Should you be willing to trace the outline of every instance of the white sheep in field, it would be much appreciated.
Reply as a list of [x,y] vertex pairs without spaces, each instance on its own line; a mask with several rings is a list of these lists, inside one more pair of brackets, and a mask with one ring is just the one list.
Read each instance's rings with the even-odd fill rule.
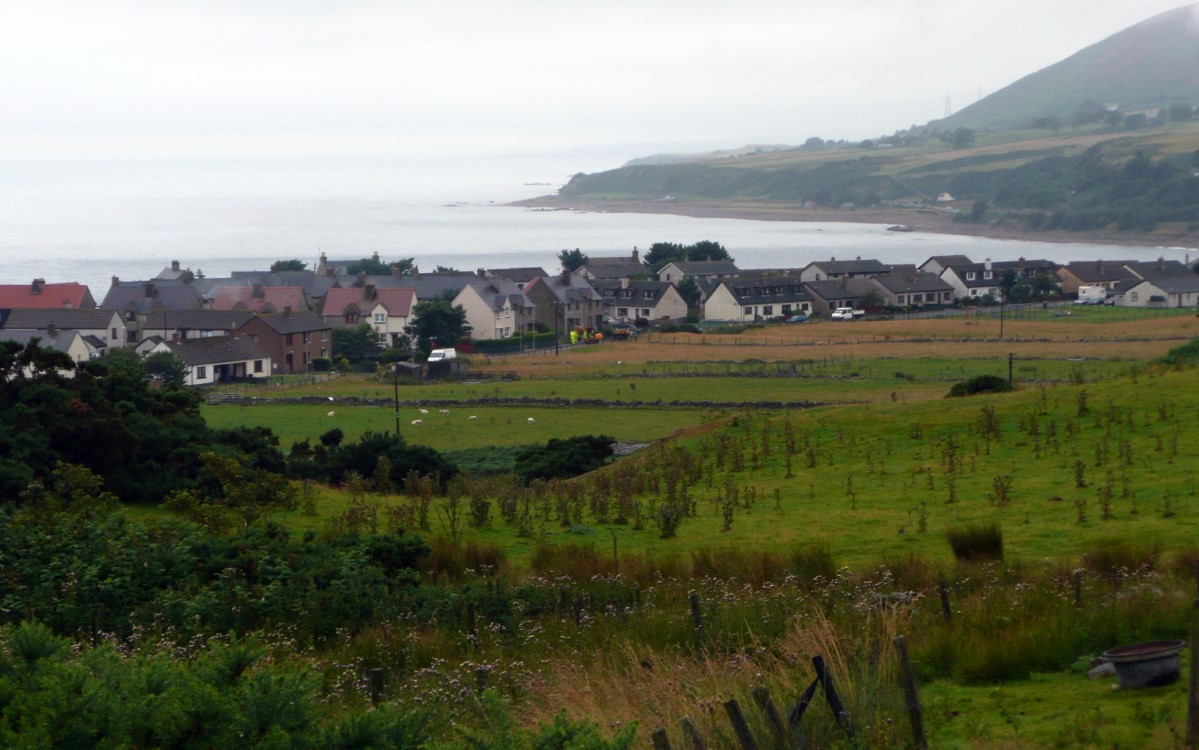
[[336,411],[331,411],[327,413],[328,418],[329,417],[334,417],[336,413],[334,412]]
[[441,409],[443,410],[439,410],[439,413],[444,416],[448,416],[450,412],[449,411],[448,409]]
[[423,420],[419,419],[415,419],[410,423],[414,426],[419,426],[423,424]]
[[472,421],[477,420],[477,416],[475,415],[471,415],[467,418]]
[[531,417],[527,420],[530,425],[536,424],[536,419]]
[[423,415],[427,415],[428,414],[428,410],[423,408],[419,410],[419,413]]

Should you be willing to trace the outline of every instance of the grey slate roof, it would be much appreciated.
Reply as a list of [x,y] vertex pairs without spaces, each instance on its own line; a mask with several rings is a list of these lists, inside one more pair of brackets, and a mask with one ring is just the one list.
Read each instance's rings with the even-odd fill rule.
[[1113,282],[1132,277],[1132,273],[1124,266],[1132,261],[1096,260],[1098,261],[1074,261],[1066,263],[1061,268],[1070,272],[1084,283],[1099,282]]
[[896,294],[940,292],[952,292],[954,288],[935,274],[924,272],[907,272],[887,274],[873,277],[873,281],[883,286],[889,291]]
[[[622,286],[622,280],[612,280],[606,281],[596,280],[593,284],[595,288],[606,300],[655,301],[661,298],[667,289],[671,287],[672,283],[652,280],[629,280],[626,287]],[[627,296],[622,295],[623,291],[632,291],[631,295]],[[647,298],[646,293],[650,294]]]
[[522,268],[510,268],[486,269],[485,274],[490,277],[504,278],[519,283],[527,283],[538,277],[545,277],[549,274],[542,268],[538,267],[524,267]]
[[3,324],[6,330],[44,330],[51,324],[58,328],[67,330],[88,329],[107,329],[117,311],[111,309],[99,308],[80,309],[76,308],[56,308],[52,309],[13,309],[5,318]]
[[246,337],[222,336],[166,342],[165,346],[174,354],[178,356],[191,366],[227,363],[269,358],[269,354],[258,344]]
[[1125,268],[1132,272],[1132,274],[1143,279],[1155,279],[1165,277],[1170,277],[1190,275],[1195,275],[1185,264],[1175,260],[1166,261],[1160,258],[1156,261],[1129,262],[1125,264]]
[[640,277],[649,277],[655,275],[650,268],[640,263],[626,262],[628,263],[610,263],[600,264],[588,263],[584,268],[597,280],[604,280]]
[[680,261],[667,264],[675,266],[683,273],[689,275],[714,274],[728,274],[739,273],[740,270],[733,261]]
[[287,313],[285,312],[256,316],[277,333],[284,334],[329,329],[330,325],[320,316],[314,313],[305,311]]
[[808,265],[813,266],[824,272],[827,276],[851,274],[855,275],[868,274],[879,274],[886,273],[890,267],[875,259],[855,259],[853,260],[843,260],[815,261]]
[[144,332],[155,330],[175,330],[179,329],[200,330],[235,330],[254,317],[254,312],[242,310],[156,310],[148,315],[142,328]]
[[742,305],[786,303],[809,301],[811,297],[798,277],[743,277],[726,279],[721,282]]
[[[169,309],[198,309],[202,306],[200,293],[193,285],[175,280],[131,281],[119,281],[114,278],[114,283],[109,289],[100,307],[122,310],[132,310],[144,314],[158,307]],[[150,295],[145,294],[149,285]]]
[[[21,330],[19,331],[0,331],[0,340],[7,341],[13,341],[26,346],[34,338],[39,339],[39,345],[43,348],[52,349],[63,352],[67,352],[78,332],[73,330],[61,330],[51,337],[48,333],[31,330]],[[105,344],[101,342],[93,347],[101,351],[105,348]],[[91,337],[82,337],[86,339]]]
[[877,291],[868,278],[852,278],[844,280],[848,283],[842,283],[842,279],[837,279],[806,282],[805,287],[810,294],[826,301],[835,300],[855,299],[871,289]]
[[1149,283],[1166,293],[1173,294],[1193,292],[1199,292],[1199,275],[1189,272],[1185,275],[1167,276],[1136,281],[1128,288],[1132,288],[1142,283]]

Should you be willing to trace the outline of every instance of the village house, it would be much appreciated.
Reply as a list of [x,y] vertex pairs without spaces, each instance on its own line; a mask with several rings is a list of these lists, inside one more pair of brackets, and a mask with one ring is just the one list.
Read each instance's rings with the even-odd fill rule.
[[687,278],[692,278],[698,283],[717,281],[722,279],[737,278],[743,272],[731,261],[710,261],[678,261],[669,263],[660,269],[657,276],[659,281],[672,282],[676,284]]
[[881,275],[890,271],[890,267],[875,259],[868,259],[864,260],[860,258],[846,261],[839,261],[834,258],[827,261],[814,261],[803,268],[800,272],[800,280],[807,282],[823,281],[832,279],[849,278],[853,279]]
[[687,316],[688,310],[686,302],[672,283],[657,281],[625,279],[594,281],[593,285],[603,298],[604,315],[606,319],[623,322],[639,319],[650,321],[683,319]]
[[1117,305],[1129,307],[1173,308],[1184,307],[1195,307],[1199,302],[1199,274],[1188,272],[1184,275],[1162,276],[1150,279],[1135,279],[1124,282],[1116,301]]
[[414,289],[408,288],[378,289],[374,283],[368,282],[361,287],[333,288],[328,291],[320,314],[327,324],[334,328],[354,328],[363,323],[369,324],[379,338],[380,346],[386,348],[398,345],[405,336],[404,329],[411,321],[412,312],[416,299]]
[[236,333],[259,343],[269,358],[272,374],[307,373],[314,358],[333,358],[331,327],[320,316],[308,311],[296,312],[286,308],[283,312],[266,315],[254,315]]
[[255,313],[244,310],[174,310],[157,309],[148,314],[141,328],[142,340],[150,336],[156,336],[163,340],[178,339],[196,339],[230,335],[254,317]]
[[[46,349],[51,349],[65,353],[77,365],[101,357],[105,347],[94,336],[81,334],[78,330],[63,330],[53,327],[45,331],[12,331],[0,330],[0,341],[12,341],[26,347],[34,338],[39,339],[39,347]],[[60,371],[59,374],[65,377],[73,377],[73,371]],[[32,372],[28,368],[23,372],[26,377],[32,376]]]
[[484,269],[478,269],[477,276],[484,279],[500,278],[514,282],[519,289],[525,290],[526,286],[535,279],[545,277],[549,275],[542,267],[520,267],[518,268]]
[[868,278],[856,278],[842,277],[837,279],[808,282],[803,285],[811,299],[813,312],[826,314],[842,307],[856,307],[858,299],[868,292],[877,291],[878,287]]
[[498,278],[476,279],[465,286],[451,302],[455,307],[460,306],[466,311],[466,321],[470,325],[472,339],[497,339],[506,338],[516,334],[535,330],[534,304],[512,281]]
[[604,302],[603,297],[588,281],[567,272],[553,276],[545,276],[534,279],[524,287],[524,292],[533,304],[535,321],[548,330],[556,330],[563,334],[575,327],[598,329],[603,326]]
[[0,285],[0,309],[92,308],[96,307],[94,300],[87,286],[74,282],[48,284],[41,278],[33,280],[31,284],[8,284]]
[[917,266],[918,271],[930,273],[940,276],[945,269],[952,265],[969,265],[974,262],[967,256],[963,255],[942,255],[940,256],[932,256],[922,263]]
[[123,282],[113,275],[111,285],[100,307],[118,311],[125,322],[129,344],[142,340],[141,330],[148,314],[155,310],[197,310],[203,307],[201,296],[193,285],[176,281],[145,281]]
[[0,326],[6,334],[23,332],[52,337],[59,331],[77,331],[98,351],[123,347],[128,343],[126,324],[115,310],[100,308],[81,309],[73,308],[46,309],[15,309],[6,311],[0,320]]
[[812,313],[812,299],[798,277],[754,276],[743,276],[718,281],[707,295],[703,305],[703,316],[705,320],[749,322],[789,316],[800,313],[807,314]]
[[896,307],[915,307],[953,305],[954,300],[954,288],[936,274],[916,271],[908,271],[871,277],[869,281],[876,286],[886,305]]
[[188,373],[185,378],[185,385],[198,386],[240,380],[266,379],[273,373],[270,357],[263,347],[250,338],[241,336],[223,336],[210,338],[162,341],[150,350],[150,354],[166,352],[177,356],[187,365]]
[[652,270],[641,262],[638,252],[635,248],[630,256],[612,256],[590,257],[585,265],[576,270],[575,274],[590,281],[611,281],[623,278],[634,279],[647,279],[655,277]]
[[289,306],[294,310],[307,310],[311,307],[302,286],[269,286],[256,282],[249,286],[239,285],[219,285],[214,287],[208,309],[215,310],[243,310],[267,314],[281,311]]
[[1077,295],[1080,286],[1098,286],[1111,291],[1121,282],[1137,277],[1124,266],[1130,261],[1108,260],[1097,260],[1095,261],[1074,261],[1058,267],[1056,271],[1063,292],[1070,295]]

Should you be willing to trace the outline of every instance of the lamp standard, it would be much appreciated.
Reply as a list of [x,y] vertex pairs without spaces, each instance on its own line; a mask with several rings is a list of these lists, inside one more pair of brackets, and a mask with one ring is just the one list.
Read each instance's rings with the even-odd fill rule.
[[563,302],[556,300],[553,303],[555,314],[554,328],[555,330],[555,356],[559,354],[560,335],[559,322],[560,314]]
[[398,394],[398,384],[399,362],[393,363],[393,378],[394,400],[395,435],[398,441],[400,435],[400,412]]

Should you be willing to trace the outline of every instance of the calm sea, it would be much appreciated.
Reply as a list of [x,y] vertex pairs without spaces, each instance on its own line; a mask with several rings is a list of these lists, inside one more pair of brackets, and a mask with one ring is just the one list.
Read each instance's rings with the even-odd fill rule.
[[704,219],[679,216],[532,211],[502,204],[553,192],[574,173],[618,167],[616,158],[568,156],[512,156],[482,159],[318,161],[0,161],[0,283],[25,283],[37,278],[88,283],[99,302],[114,275],[127,280],[151,278],[173,260],[209,276],[226,276],[233,270],[265,270],[274,260],[298,258],[313,265],[322,251],[332,258],[358,258],[377,251],[384,260],[413,257],[424,271],[440,265],[466,270],[487,267],[540,266],[556,272],[558,251],[577,248],[592,255],[625,253],[661,241],[689,243],[705,239],[722,242],[743,268],[799,267],[815,259],[873,257],[889,263],[919,263],[930,255],[961,253],[976,259],[1050,258],[1062,262],[1079,259],[1199,258],[1194,249],[1158,249],[1077,244],[1053,244],[912,233],[893,234],[873,225]]

